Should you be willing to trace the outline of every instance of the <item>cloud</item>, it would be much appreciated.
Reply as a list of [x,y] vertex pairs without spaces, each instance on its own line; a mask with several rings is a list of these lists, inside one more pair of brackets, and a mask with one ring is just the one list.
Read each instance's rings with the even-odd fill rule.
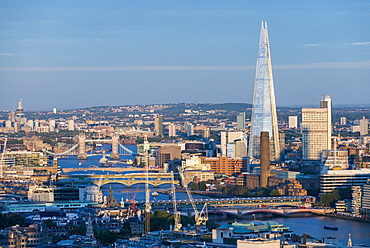
[[0,53],[0,56],[12,56],[12,54],[2,53]]
[[304,64],[283,65],[279,65],[273,66],[273,69],[370,69],[370,61],[359,61],[357,62],[323,62]]
[[256,66],[130,66],[120,67],[115,67],[22,67],[4,68],[0,68],[0,71],[182,71],[203,70],[254,70]]
[[[245,65],[240,65],[238,66],[139,66],[95,67],[7,67],[0,67],[0,71],[32,71],[37,72],[48,71],[52,72],[73,71],[238,71],[255,70],[255,66]],[[297,69],[370,69],[370,61],[359,61],[357,62],[324,62],[304,64],[278,65],[273,65],[273,69],[277,69],[278,70],[282,69],[284,70],[288,69],[292,70]]]
[[352,45],[359,46],[357,45],[365,46],[370,45],[370,42],[355,42],[350,44]]
[[311,47],[315,47],[323,45],[319,43],[315,44],[303,44],[303,46]]

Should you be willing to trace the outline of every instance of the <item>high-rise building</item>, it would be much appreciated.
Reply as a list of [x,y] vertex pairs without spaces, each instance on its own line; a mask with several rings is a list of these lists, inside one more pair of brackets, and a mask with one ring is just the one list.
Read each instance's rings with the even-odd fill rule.
[[243,147],[245,151],[244,135],[242,131],[238,131],[234,132],[221,132],[221,156],[224,157],[243,157],[246,155],[244,150],[244,154],[243,152]]
[[294,128],[298,128],[298,120],[297,116],[289,116],[289,121],[288,125],[289,125],[288,127],[293,129]]
[[210,128],[206,127],[203,129],[202,136],[202,138],[210,138]]
[[346,117],[340,117],[340,125],[346,125]]
[[15,114],[15,121],[20,123],[21,124],[25,124],[27,120],[25,117],[23,106],[23,102],[21,98],[19,102],[18,101],[18,106],[16,111]]
[[366,135],[368,135],[369,131],[369,121],[367,118],[366,120],[364,116],[363,119],[360,120],[360,134],[361,136]]
[[188,124],[185,124],[185,128],[187,136],[188,137],[192,136],[193,134],[194,136],[194,125],[190,123],[186,123]]
[[176,134],[176,125],[172,123],[168,126],[169,133],[169,137],[174,137],[178,136]]
[[332,146],[331,145],[332,121],[331,108],[332,104],[331,99],[329,95],[323,95],[320,104],[320,108],[302,108],[302,125],[301,123],[303,142],[302,141],[303,157],[304,160],[319,160],[323,151],[326,150],[331,150]]
[[163,136],[163,123],[162,116],[158,115],[157,114],[154,118],[154,126],[155,136]]
[[72,120],[68,120],[67,124],[68,122],[68,130],[70,131],[74,131],[75,129],[75,125],[74,120],[70,119]]
[[245,129],[246,123],[246,116],[245,112],[242,112],[238,114],[237,117],[237,129],[241,130],[244,129]]
[[270,148],[270,158],[273,160],[279,160],[280,156],[280,152],[278,131],[278,127],[276,109],[275,98],[270,51],[267,27],[267,23],[262,21],[259,46],[259,51],[256,68],[256,74],[254,86],[253,106],[251,122],[251,130],[249,140],[249,156],[258,158],[260,155],[260,136],[263,131],[269,132]]

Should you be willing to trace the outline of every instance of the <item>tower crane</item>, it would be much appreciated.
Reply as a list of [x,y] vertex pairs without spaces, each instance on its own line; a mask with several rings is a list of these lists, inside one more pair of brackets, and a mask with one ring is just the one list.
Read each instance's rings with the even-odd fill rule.
[[151,208],[150,199],[149,182],[149,164],[146,164],[146,176],[145,193],[146,198],[145,207],[145,232],[147,235],[150,231],[150,216]]
[[7,142],[7,138],[5,138],[3,149],[1,156],[0,175],[1,178],[5,177],[4,176],[4,155],[6,148]]
[[173,172],[171,173],[172,177],[172,183],[171,185],[172,197],[174,209],[174,232],[176,232],[180,231],[181,227],[182,227],[181,220],[180,212],[177,209],[176,194],[174,180],[174,176]]
[[205,203],[201,211],[199,212],[196,206],[193,198],[189,188],[188,189],[188,185],[186,183],[185,176],[184,176],[182,168],[178,167],[179,174],[180,174],[183,185],[185,187],[187,194],[192,206],[194,211],[195,217],[196,230],[199,231],[201,227],[202,226],[206,225],[206,223],[208,220],[208,216],[207,203]]

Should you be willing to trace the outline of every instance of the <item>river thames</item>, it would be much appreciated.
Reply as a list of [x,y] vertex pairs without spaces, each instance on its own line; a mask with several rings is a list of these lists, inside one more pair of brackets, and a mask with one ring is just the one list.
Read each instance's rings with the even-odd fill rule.
[[[305,233],[320,240],[327,237],[333,237],[337,238],[339,243],[346,244],[350,233],[354,244],[361,244],[370,246],[370,223],[323,216],[312,215],[308,217],[286,217],[286,218],[266,216],[257,216],[258,219],[263,220],[273,220],[290,228],[290,231],[296,234],[301,235]],[[115,197],[118,201],[135,198],[137,201],[141,201],[145,199],[144,185],[133,186],[132,188],[128,188],[125,186],[120,184],[102,185],[102,191],[104,196],[108,196],[110,188],[111,188]],[[86,167],[99,165],[99,160],[102,156],[98,154],[97,156],[89,157],[88,160],[82,161],[77,160],[76,156],[72,156],[68,158],[59,159],[58,163],[61,168],[70,167]],[[151,196],[152,200],[168,200],[169,196],[166,194],[159,194],[155,197]],[[187,193],[177,192],[175,197],[179,200],[188,199]],[[223,224],[233,220],[219,219],[215,218],[214,221],[219,224]],[[338,231],[324,229],[325,225],[338,227]],[[192,195],[196,199],[207,199],[208,197],[197,195]],[[160,189],[168,189],[172,185],[168,184],[169,185],[162,185]],[[133,156],[124,156],[120,159],[133,159]],[[151,187],[151,192],[155,192],[158,188]],[[119,164],[115,166],[125,166]],[[251,220],[250,216],[248,220]]]

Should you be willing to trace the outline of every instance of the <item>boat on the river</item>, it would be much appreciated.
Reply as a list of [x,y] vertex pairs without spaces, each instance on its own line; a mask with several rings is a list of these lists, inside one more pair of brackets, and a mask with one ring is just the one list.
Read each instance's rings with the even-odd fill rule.
[[152,196],[157,196],[160,195],[156,192],[152,192]]
[[334,230],[338,231],[338,227],[334,226],[330,226],[326,225],[325,224],[324,229],[333,230]]

